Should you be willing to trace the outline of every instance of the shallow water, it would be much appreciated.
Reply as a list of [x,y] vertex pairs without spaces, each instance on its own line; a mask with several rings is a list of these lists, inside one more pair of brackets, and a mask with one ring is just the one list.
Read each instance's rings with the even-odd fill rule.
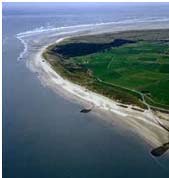
[[[93,4],[89,6],[81,7],[77,4],[68,8],[68,6],[63,4],[52,7],[52,13],[43,14],[43,8],[38,10],[40,15],[32,8],[23,12],[20,4],[15,4],[15,9],[21,9],[17,11],[13,9],[8,11],[11,7],[6,8],[5,2],[2,7],[5,9],[3,19],[3,178],[10,178],[15,177],[20,178],[33,177],[31,178],[54,177],[70,177],[77,178],[82,177],[86,178],[101,177],[109,178],[116,177],[120,178],[127,177],[145,177],[164,178],[169,176],[169,159],[168,154],[164,154],[162,157],[154,159],[150,154],[151,148],[142,140],[136,135],[123,129],[100,118],[90,112],[86,114],[80,113],[82,106],[65,99],[48,88],[43,86],[35,73],[33,73],[25,66],[33,53],[46,43],[44,35],[51,37],[47,39],[53,41],[57,33],[62,33],[59,38],[70,32],[70,28],[62,28],[58,30],[58,27],[83,24],[91,24],[103,22],[113,22],[114,27],[122,21],[123,25],[120,24],[120,28],[125,27],[124,22],[128,25],[134,17],[138,21],[149,20],[164,21],[158,24],[163,23],[169,16],[169,5],[160,6],[161,14],[156,8],[152,8],[152,12],[143,6],[138,7],[134,4],[135,10],[130,11],[122,6],[104,5],[104,10],[101,6]],[[23,54],[23,44],[16,38],[16,34],[28,31],[35,32],[35,28],[37,32],[34,37],[24,38],[35,48],[30,48]],[[83,29],[88,32],[88,28],[104,30],[101,26],[97,27],[93,26],[83,26]],[[71,31],[76,31],[82,27],[71,27]],[[51,32],[44,30],[56,28]],[[40,45],[36,40],[43,41]],[[22,53],[21,60],[17,60]],[[143,8],[145,13],[141,16]]]

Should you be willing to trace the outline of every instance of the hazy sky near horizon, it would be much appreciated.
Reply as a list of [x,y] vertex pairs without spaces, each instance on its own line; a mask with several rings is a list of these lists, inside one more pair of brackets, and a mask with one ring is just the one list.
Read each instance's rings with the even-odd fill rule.
[[[45,2],[39,3],[41,2],[35,3],[37,2],[30,3],[24,2],[26,3],[20,3],[22,2],[17,3],[3,2],[3,15],[13,15],[17,14],[24,15],[30,14],[30,13],[35,15],[39,13],[39,10],[44,13],[53,14],[57,10],[58,12],[64,9],[71,10],[75,10],[75,11],[79,9],[83,10],[87,9],[89,12],[89,10],[94,11],[98,11],[102,8],[104,11],[104,7],[109,8],[107,7],[113,8],[119,10],[122,8],[124,9],[126,6],[126,11],[129,7],[130,10],[135,8],[136,7],[142,9],[153,7],[150,10],[166,11],[166,7],[167,9],[169,7],[169,3],[124,3],[95,3],[97,2],[89,3],[81,3],[83,2],[77,3],[78,2],[72,3],[49,3]],[[38,12],[37,10],[38,8]]]

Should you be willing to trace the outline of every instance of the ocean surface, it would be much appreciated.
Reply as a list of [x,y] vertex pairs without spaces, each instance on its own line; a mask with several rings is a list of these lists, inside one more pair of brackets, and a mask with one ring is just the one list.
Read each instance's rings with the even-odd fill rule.
[[133,25],[140,27],[145,27],[149,24],[163,26],[169,23],[169,4],[131,3],[127,4],[115,3],[102,4],[96,3],[73,3],[69,4],[43,3],[3,3],[3,99],[3,178],[91,178],[124,178],[128,177],[147,178],[169,178],[169,154],[165,154],[159,158],[154,158],[150,153],[152,148],[143,140],[138,135],[120,128],[112,123],[106,122],[106,118],[102,118],[92,113],[85,114],[79,113],[83,106],[75,102],[69,100],[54,92],[49,88],[44,86],[44,81],[39,80],[39,78],[30,68],[29,61],[33,59],[33,53],[40,49],[47,41],[52,42],[57,39],[72,35],[103,31],[120,28],[124,31],[126,26]]

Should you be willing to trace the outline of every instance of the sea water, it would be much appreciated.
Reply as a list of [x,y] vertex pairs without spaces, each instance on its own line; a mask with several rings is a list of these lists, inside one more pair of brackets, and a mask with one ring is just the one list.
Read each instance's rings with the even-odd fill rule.
[[135,177],[156,178],[168,178],[169,174],[169,156],[166,154],[159,158],[152,157],[150,153],[151,147],[137,135],[126,131],[111,123],[105,121],[106,119],[102,119],[91,113],[84,114],[79,112],[83,107],[77,103],[70,101],[54,92],[49,88],[44,86],[42,82],[29,66],[29,61],[33,59],[34,55],[45,43],[52,42],[59,38],[67,36],[101,31],[109,29],[125,29],[129,25],[144,26],[140,24],[164,24],[169,24],[169,4],[139,4],[133,3],[129,4],[79,3],[66,4],[36,3],[3,3],[3,99],[3,177],[6,178],[47,178],[51,177],[62,178],[113,178]]

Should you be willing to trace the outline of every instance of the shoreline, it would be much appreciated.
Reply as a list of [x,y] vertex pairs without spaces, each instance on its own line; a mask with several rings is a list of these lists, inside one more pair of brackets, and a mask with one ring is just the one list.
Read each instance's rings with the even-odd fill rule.
[[[119,105],[122,103],[119,103],[99,94],[92,92],[81,86],[73,83],[63,78],[57,73],[47,61],[43,58],[42,54],[47,47],[52,44],[48,44],[42,48],[36,55],[35,59],[32,59],[31,67],[34,72],[38,69],[38,76],[43,83],[43,85],[51,88],[55,92],[59,92],[63,97],[63,95],[67,98],[81,104],[81,105],[89,107],[94,106],[94,110],[96,110],[96,115],[101,115],[97,112],[103,113],[105,112],[109,115],[109,119],[113,121],[114,119],[113,115],[119,119],[119,120],[116,122],[126,129],[132,131],[130,132],[136,133],[153,147],[155,146],[159,146],[168,141],[168,132],[158,125],[158,123],[154,120],[154,116],[152,112],[144,109],[144,112],[137,111],[132,109],[132,104],[125,108]],[[57,44],[69,36],[64,38],[61,38],[56,41]],[[128,124],[128,128],[125,128],[127,126]]]

